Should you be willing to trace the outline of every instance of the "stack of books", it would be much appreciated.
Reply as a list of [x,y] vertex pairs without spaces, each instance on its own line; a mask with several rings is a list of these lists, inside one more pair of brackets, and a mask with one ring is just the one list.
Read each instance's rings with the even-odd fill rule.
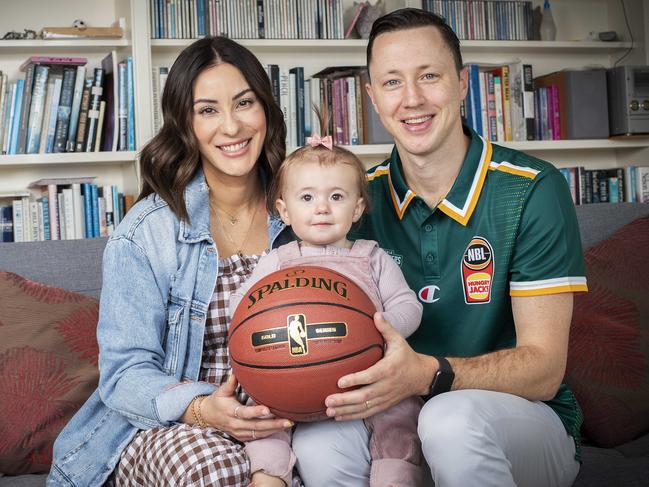
[[500,65],[468,64],[469,82],[469,89],[461,108],[464,121],[478,133],[493,142],[536,140],[535,119],[535,103],[533,86],[532,65],[516,61],[511,63]]
[[72,152],[91,152],[125,150],[135,150],[135,131],[132,57],[118,63],[116,51],[112,51],[102,61],[100,66],[91,70],[86,67],[87,59],[82,57],[33,56],[27,59],[20,68],[25,74],[23,78],[10,83],[7,75],[0,72],[0,145],[3,154],[26,154]]
[[568,182],[573,200],[576,205],[595,203],[607,203],[628,202],[649,203],[649,167],[637,166],[628,166],[623,168],[601,169],[588,169],[580,166],[559,169]]
[[207,35],[218,35],[238,39],[344,39],[343,17],[344,7],[342,0],[153,0],[149,0],[151,13],[151,30],[153,38],[175,38],[188,39],[201,37]]
[[29,188],[35,193],[25,192],[4,195],[0,195],[0,241],[5,242],[40,241],[47,240],[67,240],[110,236],[133,203],[133,196],[121,193],[115,185],[98,185],[93,182],[94,177],[76,177],[72,178],[61,178],[41,179],[30,184]]
[[460,39],[473,40],[533,40],[533,1],[503,0],[423,0],[422,8],[428,11],[434,12],[444,17]]

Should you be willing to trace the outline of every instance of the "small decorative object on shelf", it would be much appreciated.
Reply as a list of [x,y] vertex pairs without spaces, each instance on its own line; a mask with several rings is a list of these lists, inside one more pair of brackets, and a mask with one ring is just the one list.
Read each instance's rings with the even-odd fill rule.
[[365,2],[366,6],[360,12],[356,25],[356,29],[361,38],[365,39],[369,38],[369,36],[373,22],[384,13],[384,7],[383,0],[379,0],[375,5],[371,5],[369,2]]
[[542,17],[540,25],[540,34],[541,40],[546,41],[552,41],[556,40],[556,27],[553,18],[553,16],[549,1],[550,0],[545,0],[543,10]]
[[15,31],[10,31],[5,34],[2,38],[2,40],[33,40],[38,38],[38,35],[36,31],[29,29],[25,29],[22,33]]
[[71,27],[43,27],[41,34],[43,39],[66,39],[89,38],[122,38],[124,30],[123,25],[125,22],[124,18],[119,20],[109,27],[89,27],[86,22],[80,19],[75,19]]

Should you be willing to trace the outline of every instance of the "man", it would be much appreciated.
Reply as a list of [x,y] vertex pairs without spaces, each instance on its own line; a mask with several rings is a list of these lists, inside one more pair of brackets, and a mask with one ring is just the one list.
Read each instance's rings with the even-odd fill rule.
[[[492,144],[461,124],[460,105],[467,92],[467,70],[463,68],[458,39],[441,17],[415,9],[401,9],[375,21],[366,52],[371,82],[367,88],[377,113],[395,141],[395,150],[387,161],[369,171],[372,211],[355,236],[376,239],[399,263],[409,283],[425,306],[421,328],[405,342],[382,317],[374,318],[387,343],[386,356],[370,369],[341,378],[340,387],[362,386],[358,389],[327,397],[328,414],[338,420],[299,426],[293,440],[299,468],[307,487],[368,485],[369,459],[366,428],[360,420],[385,409],[413,394],[428,398],[419,417],[419,435],[435,486],[570,486],[579,471],[579,432],[582,416],[572,393],[561,383],[565,369],[574,292],[587,291],[575,213],[565,180],[552,165],[524,154]],[[315,441],[320,447],[312,451],[307,446]]]

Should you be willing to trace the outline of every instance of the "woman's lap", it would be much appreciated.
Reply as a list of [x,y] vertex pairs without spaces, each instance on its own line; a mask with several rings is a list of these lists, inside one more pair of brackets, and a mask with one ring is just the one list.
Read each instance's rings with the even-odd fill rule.
[[218,430],[211,428],[203,429],[184,424],[174,426],[140,431],[124,451],[116,468],[107,485],[137,487],[161,485],[161,481],[167,485],[232,487],[246,485],[250,482],[249,464],[241,443],[228,437]]

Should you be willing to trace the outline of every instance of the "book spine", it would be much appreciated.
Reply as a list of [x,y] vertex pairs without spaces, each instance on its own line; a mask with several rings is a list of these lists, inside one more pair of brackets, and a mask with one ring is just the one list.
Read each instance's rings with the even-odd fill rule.
[[[119,108],[118,112],[119,122],[119,150],[125,151],[128,150],[128,105],[127,101],[128,93],[128,85],[126,72],[127,70],[127,64],[123,62],[118,64],[119,94]],[[162,125],[162,111],[160,108],[160,120],[158,130]],[[160,101],[162,98],[162,86],[159,91],[160,95]]]
[[10,144],[8,154],[17,154],[20,128],[20,116],[23,97],[24,80],[17,79],[14,94],[14,107],[12,115],[11,129]]
[[54,93],[54,79],[49,79],[46,87],[46,91],[42,121],[40,131],[40,138],[38,150],[38,153],[45,153],[47,146],[47,134],[49,126],[49,122],[51,111],[52,100]]
[[505,140],[504,122],[503,105],[502,81],[501,76],[495,75],[493,76],[494,86],[494,94],[496,117],[497,140],[501,142]]
[[88,112],[87,127],[87,133],[85,143],[84,151],[89,152],[94,151],[94,146],[98,122],[101,99],[103,92],[103,85],[104,73],[102,68],[95,68],[94,71],[93,83],[90,94],[90,104]]
[[60,219],[59,215],[58,206],[57,186],[54,184],[48,184],[47,187],[47,192],[49,208],[50,230],[50,234],[51,240],[58,240],[61,238],[60,229]]
[[73,193],[71,188],[64,188],[61,192],[63,196],[63,209],[65,232],[67,240],[71,240],[76,239],[76,236],[74,223],[75,219],[74,212],[74,198]]
[[90,183],[82,183],[82,189],[84,216],[84,230],[85,238],[92,238],[93,227],[92,222],[92,194],[91,187]]
[[135,135],[135,121],[134,112],[135,108],[134,99],[134,84],[133,63],[133,59],[129,56],[127,59],[127,82],[128,96],[127,100],[128,114],[128,151],[134,151],[136,146]]
[[102,189],[102,195],[104,199],[105,203],[105,212],[106,230],[108,236],[112,235],[115,226],[114,222],[113,211],[113,205],[112,186],[108,185],[104,185]]
[[94,147],[94,151],[98,152],[103,148],[101,143],[102,139],[102,135],[105,130],[105,120],[104,120],[106,113],[106,103],[103,99],[100,103],[100,106],[98,122]]
[[27,154],[34,154],[39,152],[41,133],[45,105],[47,86],[50,67],[42,65],[38,65],[35,70],[32,96],[27,133],[27,138],[25,150]]
[[289,72],[289,106],[289,122],[288,126],[289,140],[289,147],[296,148],[298,143],[297,134],[297,77],[295,72],[291,69]]
[[46,138],[45,153],[52,153],[54,150],[54,143],[56,131],[56,124],[58,116],[58,109],[62,88],[62,76],[58,76],[54,78],[53,94],[51,104],[47,131],[46,134]]
[[17,199],[12,201],[12,216],[13,224],[14,242],[20,242],[24,241],[23,228],[23,204],[22,199]]
[[2,130],[2,140],[1,153],[5,155],[9,153],[11,131],[12,113],[15,107],[14,90],[15,92],[15,83],[8,83],[7,88],[5,107],[2,119],[2,126],[0,130]]
[[535,140],[535,135],[536,131],[535,124],[535,107],[533,73],[532,65],[528,64],[523,64],[523,109],[525,124],[525,130],[526,140]]
[[88,114],[90,102],[90,95],[93,83],[92,79],[85,79],[80,108],[79,118],[75,142],[75,150],[78,152],[82,152],[84,148],[84,144],[87,130]]
[[77,133],[80,117],[80,113],[85,81],[86,66],[78,66],[76,74],[71,107],[68,134],[66,144],[66,152],[74,152],[76,149],[76,143]]
[[71,185],[72,195],[73,212],[74,216],[73,220],[74,236],[77,239],[81,239],[85,237],[84,226],[83,198],[81,192],[81,183],[74,183]]
[[510,100],[511,96],[510,89],[510,75],[509,66],[503,65],[501,68],[501,86],[503,97],[503,120],[505,141],[513,141],[511,108],[511,104]]
[[561,138],[560,106],[559,97],[559,89],[557,85],[550,85],[550,95],[552,111],[552,140],[560,140]]
[[57,209],[59,217],[59,224],[60,240],[65,240],[68,238],[66,234],[65,216],[64,209],[64,202],[63,191],[56,193],[57,201]]
[[57,114],[57,118],[54,143],[54,152],[65,152],[66,148],[69,126],[76,72],[76,68],[65,68],[64,71],[61,92]]
[[49,198],[46,194],[39,199],[42,207],[43,236],[44,240],[51,240],[51,231],[49,203]]
[[112,187],[113,207],[113,217],[115,228],[118,226],[121,221],[119,210],[119,193],[117,188],[114,184]]
[[20,125],[18,137],[17,154],[25,154],[27,133],[28,128],[32,94],[35,72],[35,65],[30,63],[26,68],[23,88],[20,118]]
[[13,217],[13,206],[5,206],[0,208],[0,242],[14,242]]
[[290,77],[288,71],[282,67],[280,70],[280,107],[282,111],[287,131],[286,134],[286,145],[289,146],[291,141],[290,134]]
[[351,145],[359,145],[358,123],[356,107],[356,89],[354,77],[347,77],[347,90],[348,96],[347,100],[348,102],[347,107],[349,126],[349,141]]
[[91,192],[92,214],[92,226],[93,224],[92,233],[93,237],[100,237],[99,219],[98,198],[98,187],[94,184],[90,184]]

